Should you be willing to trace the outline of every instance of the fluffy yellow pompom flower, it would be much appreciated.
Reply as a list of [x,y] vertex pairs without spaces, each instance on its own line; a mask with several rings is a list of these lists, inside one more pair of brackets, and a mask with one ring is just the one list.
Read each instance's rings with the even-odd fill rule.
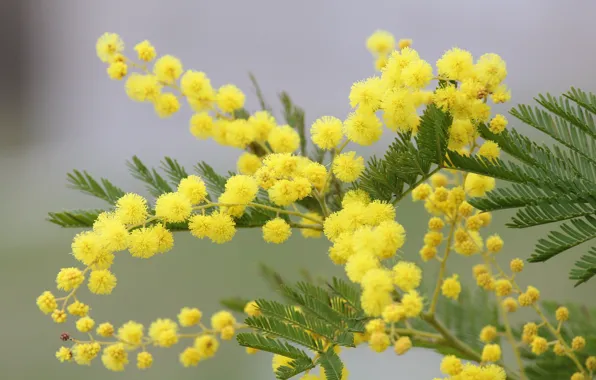
[[378,268],[380,264],[378,260],[375,256],[365,253],[356,253],[348,258],[345,268],[348,277],[352,282],[359,283],[362,279],[366,273],[372,269]]
[[440,368],[441,372],[451,376],[455,376],[461,373],[463,369],[463,365],[460,359],[453,355],[449,355],[444,357],[441,363]]
[[256,196],[258,189],[258,185],[256,181],[253,177],[245,175],[235,175],[228,179],[225,185],[225,193],[229,194],[229,199],[232,203],[245,204],[252,202]]
[[202,72],[191,70],[187,70],[182,76],[180,80],[180,88],[183,95],[192,98],[211,97],[213,90],[210,80],[204,72]]
[[135,45],[134,49],[137,53],[138,59],[145,62],[149,62],[156,58],[156,51],[154,47],[148,40],[145,40]]
[[471,75],[474,68],[473,58],[470,52],[458,48],[454,48],[447,51],[436,63],[439,76],[453,80],[462,80]]
[[171,55],[164,55],[158,59],[155,63],[153,68],[153,72],[159,80],[163,82],[168,84],[172,84],[182,75],[183,69],[182,64],[179,59]]
[[140,102],[152,102],[157,99],[161,92],[162,86],[157,77],[153,75],[144,75],[133,73],[128,78],[125,84],[125,89],[127,94],[132,100]]
[[411,318],[417,317],[422,312],[423,306],[423,300],[417,291],[413,290],[403,295],[401,303],[403,307],[404,313],[406,317]]
[[170,347],[178,342],[178,338],[177,334],[178,328],[177,324],[173,321],[169,319],[158,319],[150,325],[148,332],[149,337],[150,337],[155,345],[161,347]]
[[220,212],[216,212],[210,215],[209,227],[207,235],[212,241],[216,243],[221,244],[228,242],[232,239],[236,232],[235,223],[233,219],[229,215]]
[[266,141],[272,129],[276,127],[276,122],[274,117],[267,111],[258,111],[251,115],[248,120],[249,126],[253,128],[255,135],[256,140],[261,142]]
[[72,360],[73,356],[73,355],[72,351],[68,348],[64,347],[61,347],[56,353],[55,355],[57,359],[61,362],[66,362]]
[[285,242],[291,235],[291,228],[289,224],[284,220],[280,218],[276,218],[269,221],[262,227],[263,233],[263,237],[266,242],[279,244]]
[[502,305],[507,311],[508,312],[515,312],[517,309],[518,305],[517,301],[513,298],[511,297],[507,297],[509,298],[504,299],[502,303]]
[[500,360],[501,356],[501,349],[499,345],[497,344],[488,344],[484,346],[482,353],[482,361],[485,362],[496,362]]
[[510,263],[510,268],[512,272],[517,273],[521,272],[522,271],[524,267],[524,261],[518,258],[514,258],[516,259],[512,259]]
[[493,160],[499,157],[500,153],[500,149],[497,143],[496,143],[492,141],[485,141],[479,149],[477,153],[479,157],[480,156],[489,159],[489,160]]
[[235,317],[229,312],[224,310],[213,314],[211,318],[211,325],[214,330],[219,331],[226,327],[235,325],[236,321]]
[[423,60],[418,60],[408,65],[403,71],[401,75],[403,82],[405,85],[415,89],[421,89],[425,87],[430,83],[433,78],[433,70],[431,65],[427,62]]
[[137,355],[137,367],[140,369],[147,369],[151,367],[153,363],[153,357],[149,352],[143,351],[144,352],[139,352]]
[[219,342],[214,336],[210,335],[204,335],[196,338],[194,346],[198,351],[202,359],[203,358],[210,358],[214,356],[217,351],[219,347]]
[[333,263],[339,265],[346,264],[348,260],[351,256],[355,254],[353,247],[353,235],[350,233],[342,233],[334,242],[334,243],[329,249],[329,256]]
[[214,219],[210,216],[206,215],[193,215],[189,220],[189,228],[191,235],[192,235],[198,238],[203,238],[208,236],[211,227],[211,223]]
[[75,362],[80,365],[89,365],[93,359],[95,359],[101,350],[100,344],[96,342],[92,343],[88,343],[78,344],[73,347],[72,351]]
[[539,355],[540,355],[547,351],[548,347],[548,342],[545,338],[537,336],[536,335],[531,342],[531,349],[534,354]]
[[396,304],[394,303],[386,306],[382,314],[383,321],[387,323],[394,323],[398,322],[404,318],[405,316],[402,305]]
[[297,132],[293,128],[288,125],[284,125],[279,127],[273,128],[270,132],[267,140],[271,147],[275,153],[291,153],[298,149],[300,142],[300,138]]
[[508,123],[507,119],[502,115],[498,114],[490,121],[489,125],[490,131],[496,134],[499,134],[504,131]]
[[76,329],[82,332],[87,332],[91,331],[94,327],[95,326],[95,322],[92,318],[88,317],[83,317],[76,321]]
[[36,303],[39,308],[44,314],[48,314],[54,311],[57,307],[57,302],[55,296],[49,291],[45,291],[37,298]]
[[107,369],[114,371],[123,371],[125,366],[125,365],[129,363],[128,356],[126,349],[124,344],[120,343],[116,343],[108,346],[105,348],[101,358],[104,365]]
[[367,39],[366,44],[368,50],[372,53],[379,56],[386,55],[395,49],[395,40],[394,36],[390,33],[386,31],[382,30],[377,30]]
[[51,317],[55,323],[62,323],[66,322],[67,318],[67,314],[62,310],[56,309],[52,312]]
[[465,189],[468,194],[473,197],[477,197],[484,196],[486,192],[493,190],[495,187],[495,179],[493,178],[480,175],[474,173],[470,173],[466,176],[465,185]]
[[132,193],[128,193],[117,200],[115,215],[119,220],[121,222],[125,224],[137,224],[142,223],[146,220],[148,215],[146,199],[139,195]]
[[110,337],[114,335],[114,326],[111,324],[106,322],[99,325],[96,331],[98,335],[102,336],[103,337]]
[[356,180],[360,175],[364,169],[364,160],[361,156],[356,156],[356,152],[349,152],[338,155],[334,160],[333,163],[333,172],[340,181],[347,182],[352,182]]
[[455,300],[457,300],[461,291],[461,285],[458,279],[458,275],[453,275],[453,276],[445,279],[442,285],[441,290],[443,295],[448,298]]
[[504,85],[498,85],[491,95],[491,97],[492,101],[497,104],[499,103],[503,103],[508,102],[511,98],[511,94],[509,89]]
[[426,262],[436,257],[437,253],[437,251],[436,247],[427,245],[424,245],[419,252],[420,255],[423,261]]
[[586,340],[584,337],[580,336],[577,336],[573,338],[571,344],[571,348],[575,351],[579,351],[584,349],[586,345]]
[[256,155],[248,152],[244,152],[239,158],[237,162],[237,168],[239,173],[247,175],[254,175],[257,171],[262,165],[261,159]]
[[389,346],[391,342],[389,336],[384,332],[374,332],[370,337],[368,343],[370,348],[374,351],[379,353],[385,351]]
[[352,86],[349,97],[351,107],[354,108],[359,107],[360,111],[366,114],[371,114],[380,108],[383,95],[385,89],[380,77],[372,77],[362,81],[355,82]]
[[557,321],[562,322],[567,321],[569,318],[569,309],[566,307],[562,306],[558,308],[557,309],[555,315]]
[[250,316],[257,316],[261,315],[261,312],[258,305],[256,301],[250,301],[245,305],[244,309],[244,313],[245,313]]
[[585,364],[588,370],[592,371],[596,370],[596,356],[590,356],[586,359],[586,363]]
[[427,199],[430,194],[432,193],[432,189],[430,185],[426,183],[423,183],[414,188],[412,192],[412,197],[414,201],[423,200]]
[[216,102],[218,107],[224,112],[228,112],[230,113],[243,107],[245,102],[245,96],[243,92],[237,87],[231,84],[227,84],[229,85],[224,85],[219,88],[216,97]]
[[129,251],[133,257],[146,258],[150,258],[158,252],[159,248],[159,243],[157,234],[155,232],[153,226],[149,227],[143,227],[132,231],[129,237],[129,245],[128,247]]
[[142,342],[143,337],[144,333],[144,326],[141,324],[134,321],[129,321],[121,326],[118,330],[117,335],[120,341],[126,342],[127,346],[131,348],[135,348],[139,346]]
[[160,195],[156,201],[155,208],[155,213],[157,217],[169,222],[180,222],[184,221],[189,217],[192,210],[192,205],[190,200],[184,195],[180,193],[166,193],[161,195]]
[[180,325],[184,327],[188,327],[196,325],[200,322],[202,317],[202,313],[199,309],[195,308],[190,308],[186,307],[181,309],[180,313],[178,314],[178,318]]
[[164,118],[168,117],[177,112],[180,108],[180,103],[178,99],[174,94],[170,93],[163,93],[158,96],[154,103],[154,108],[156,112],[159,117]]
[[65,291],[69,291],[78,287],[84,280],[84,276],[81,270],[77,268],[71,267],[61,269],[56,278],[57,288]]
[[193,347],[188,347],[180,354],[179,359],[180,361],[183,366],[189,368],[187,367],[197,366],[201,359],[202,359],[201,354],[197,348]]
[[214,123],[212,117],[208,113],[204,112],[200,112],[193,115],[190,120],[189,125],[189,129],[192,135],[199,139],[205,139],[213,135]]
[[496,253],[500,251],[503,247],[504,243],[501,237],[497,235],[491,235],[493,236],[488,237],[486,241],[486,246],[489,252],[492,253]]
[[407,337],[403,336],[404,337],[400,337],[395,343],[394,346],[394,350],[397,355],[402,355],[409,351],[412,346],[411,338]]
[[107,67],[106,71],[110,79],[117,80],[121,80],[126,76],[128,72],[128,68],[127,64],[123,62],[117,61],[118,62],[113,62]]
[[478,80],[486,84],[489,89],[492,89],[502,82],[507,77],[507,71],[506,64],[499,55],[492,53],[488,53],[482,55],[478,60],[475,66],[475,75]]
[[119,35],[115,33],[103,33],[98,39],[96,45],[96,52],[101,61],[105,62],[109,62],[112,57],[117,54],[122,52],[124,49],[124,43]]
[[341,120],[330,116],[323,116],[315,121],[312,125],[310,132],[313,143],[323,150],[330,150],[336,147],[339,143],[343,136],[342,131],[343,126]]
[[420,268],[415,264],[411,262],[399,261],[393,268],[394,282],[402,291],[407,292],[417,288],[420,284],[422,277],[422,272]]
[[88,283],[88,287],[91,292],[95,294],[110,294],[116,285],[117,281],[116,277],[107,269],[103,269],[99,270],[93,270],[89,277]]
[[359,110],[350,114],[344,123],[344,132],[349,140],[363,146],[367,146],[371,145],[379,140],[382,134],[382,124],[378,117],[374,113],[366,111]]
[[506,279],[500,279],[495,282],[495,291],[498,296],[506,296],[510,294],[512,290],[512,285],[510,281]]
[[207,196],[207,192],[205,184],[203,180],[199,177],[195,175],[191,175],[181,180],[178,186],[177,192],[183,195],[190,200],[192,205],[200,204],[201,202],[205,201]]
[[496,339],[498,333],[495,327],[490,325],[486,325],[481,331],[479,337],[481,341],[485,343],[489,343]]
[[381,316],[386,307],[392,303],[392,299],[391,292],[384,289],[377,290],[375,289],[367,289],[369,288],[363,290],[360,300],[362,308],[366,315],[376,317]]

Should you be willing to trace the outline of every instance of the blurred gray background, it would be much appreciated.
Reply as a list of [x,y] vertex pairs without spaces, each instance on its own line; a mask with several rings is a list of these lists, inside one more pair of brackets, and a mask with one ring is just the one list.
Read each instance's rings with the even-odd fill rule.
[[[143,186],[130,178],[124,164],[134,153],[153,166],[164,156],[173,156],[189,167],[204,159],[221,171],[233,170],[239,151],[192,138],[186,127],[190,112],[187,108],[171,119],[159,120],[149,105],[133,103],[125,95],[122,82],[109,81],[93,47],[98,36],[107,31],[120,33],[129,48],[148,38],[160,52],[178,56],[186,67],[206,71],[216,86],[232,82],[248,93],[247,108],[257,109],[247,72],[255,73],[270,103],[276,104],[276,94],[285,89],[307,112],[307,123],[325,114],[344,118],[349,111],[348,94],[352,83],[373,74],[373,59],[365,49],[365,40],[375,29],[388,29],[398,38],[412,38],[421,55],[432,63],[453,45],[468,49],[476,56],[489,51],[500,54],[507,61],[514,102],[528,102],[539,92],[559,93],[575,85],[591,91],[596,85],[593,21],[596,5],[593,1],[564,2],[560,1],[329,1],[199,1],[115,0],[93,1],[63,0],[4,0],[0,1],[0,167],[2,182],[0,189],[1,233],[0,296],[1,301],[0,358],[1,377],[13,379],[117,378],[138,379],[272,379],[269,355],[248,356],[232,342],[224,343],[221,354],[193,369],[183,369],[176,358],[183,347],[155,351],[155,368],[142,374],[132,366],[124,373],[112,374],[97,363],[90,368],[59,364],[53,357],[62,330],[73,330],[72,324],[58,327],[36,310],[35,297],[46,288],[52,288],[57,269],[74,264],[68,254],[74,230],[63,230],[44,221],[47,211],[105,206],[100,202],[65,188],[65,173],[77,167],[108,178],[127,190],[144,193]],[[182,306],[199,306],[206,314],[217,310],[219,298],[236,295],[246,297],[270,296],[270,291],[258,276],[258,262],[264,262],[297,279],[296,267],[329,277],[340,272],[326,257],[327,243],[293,237],[288,244],[274,248],[261,241],[258,231],[241,231],[232,243],[219,246],[178,234],[174,251],[144,262],[121,255],[113,268],[120,281],[112,297],[83,297],[93,308],[92,315],[99,321],[108,319],[117,325],[131,319],[148,322],[158,317],[174,317]],[[403,357],[373,354],[365,347],[343,353],[354,380],[369,377],[384,379],[429,379],[439,375],[439,355],[418,349]],[[549,299],[593,302],[593,282],[574,290],[565,276],[581,249],[544,265],[530,265],[521,283],[537,285]],[[404,256],[415,260],[426,222],[419,205],[402,204],[397,215],[410,234]],[[493,227],[505,237],[504,263],[514,256],[528,257],[537,235],[503,229],[507,214],[498,214]],[[392,138],[386,130],[382,142],[361,151],[366,155],[382,152]],[[467,274],[473,260],[455,260],[450,267]]]

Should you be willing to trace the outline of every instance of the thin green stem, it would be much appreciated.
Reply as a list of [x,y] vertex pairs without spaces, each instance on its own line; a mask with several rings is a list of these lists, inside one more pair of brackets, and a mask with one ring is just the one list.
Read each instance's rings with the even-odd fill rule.
[[322,222],[316,218],[302,213],[269,206],[256,203],[237,204],[227,203],[209,203],[204,205],[194,207],[193,210],[197,211],[213,207],[225,207],[244,206],[248,207],[261,208],[266,210],[273,211],[279,213],[291,215],[300,217],[306,219],[315,223],[318,225],[322,225]]
[[457,215],[455,215],[451,224],[446,245],[445,252],[442,259],[437,281],[431,302],[429,309],[429,314],[434,315],[436,311],[436,308],[441,287],[445,275],[446,269],[446,265],[448,257],[451,251],[451,247],[456,225]]

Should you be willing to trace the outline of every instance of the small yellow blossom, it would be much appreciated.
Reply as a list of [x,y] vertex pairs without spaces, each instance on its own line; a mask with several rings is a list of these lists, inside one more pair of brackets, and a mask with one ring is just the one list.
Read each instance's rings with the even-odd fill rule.
[[481,341],[485,343],[489,343],[496,339],[498,333],[495,327],[491,325],[487,325],[481,330],[480,335],[479,337]]
[[340,181],[347,182],[352,182],[356,180],[360,175],[364,169],[364,160],[361,156],[356,156],[356,152],[348,152],[338,155],[333,162],[333,172]]
[[531,344],[531,349],[534,354],[539,355],[540,355],[547,351],[548,347],[548,341],[544,338],[539,336],[535,336],[532,341]]
[[57,359],[61,362],[64,362],[71,361],[73,357],[73,353],[72,352],[69,348],[65,347],[61,347],[56,353],[55,355]]
[[520,258],[516,258],[510,261],[510,268],[512,272],[517,273],[521,272],[523,270],[524,264],[523,260],[519,259]]
[[408,350],[409,351],[412,346],[411,338],[407,337],[401,337],[395,342],[394,346],[394,350],[396,354],[401,355],[405,354]]
[[224,112],[232,112],[241,108],[244,106],[245,99],[245,95],[240,89],[233,85],[229,84],[220,87],[217,92],[216,99],[217,104],[220,109]]
[[82,332],[88,332],[92,330],[95,325],[95,322],[92,318],[88,317],[83,317],[76,321],[76,329]]
[[384,332],[375,332],[371,334],[368,342],[369,346],[373,351],[378,352],[382,352],[386,350],[390,344],[390,340],[388,335]]
[[263,238],[266,242],[279,244],[285,242],[291,235],[291,227],[286,221],[281,218],[276,218],[267,222],[263,227]]
[[497,344],[486,344],[483,349],[482,354],[482,361],[485,362],[495,362],[500,360],[501,356],[501,349],[499,345]]
[[173,56],[169,55],[164,55],[158,59],[155,63],[153,68],[153,72],[159,80],[163,82],[168,84],[172,84],[182,75],[183,69],[182,64],[179,59]]
[[145,40],[135,45],[134,49],[137,53],[138,57],[138,59],[142,61],[149,62],[156,58],[156,51],[154,47],[148,40]]
[[57,288],[65,291],[69,291],[78,287],[84,280],[84,276],[81,270],[77,268],[71,267],[61,269],[56,278]]
[[114,33],[104,33],[98,38],[96,45],[96,52],[98,57],[104,62],[109,62],[110,58],[115,55],[122,52],[124,49],[124,43],[119,35]]
[[455,376],[461,373],[463,369],[463,365],[460,359],[453,355],[449,355],[444,357],[441,363],[440,370],[444,373],[451,376]]
[[575,351],[580,351],[584,349],[586,345],[586,340],[584,337],[580,336],[577,336],[573,338],[571,344],[571,348]]
[[57,304],[55,296],[49,291],[45,291],[38,297],[36,301],[37,305],[41,311],[45,314],[48,314],[52,312],[57,308]]
[[180,354],[179,359],[181,363],[184,367],[188,367],[197,366],[199,362],[202,358],[201,352],[196,348],[194,347],[188,347]]
[[192,204],[189,198],[180,193],[166,193],[161,195],[160,195],[156,201],[155,208],[155,215],[159,218],[161,218],[167,222],[180,222],[184,221],[189,217],[192,210]]
[[236,321],[234,317],[230,312],[226,311],[220,311],[212,315],[211,320],[211,325],[216,331],[220,331],[227,326],[231,326],[235,325]]
[[114,331],[114,326],[110,323],[104,322],[106,323],[101,323],[96,330],[97,334],[103,337],[110,337],[114,335],[115,329]]
[[137,355],[137,367],[140,369],[147,369],[151,367],[153,363],[153,357],[149,352],[143,351],[144,352],[139,352]]
[[310,132],[313,143],[322,149],[327,150],[335,148],[339,143],[343,136],[342,131],[343,124],[339,119],[329,116],[323,116],[315,121],[312,125]]
[[457,275],[453,275],[453,276],[445,279],[441,287],[442,294],[446,297],[457,301],[462,288]]
[[178,315],[178,320],[181,326],[188,327],[196,325],[200,322],[202,317],[202,313],[199,309],[195,308],[190,308],[186,307],[181,309],[180,313]]
[[555,316],[557,321],[562,322],[567,321],[569,318],[569,310],[567,307],[563,306],[560,307],[556,309]]
[[393,51],[395,47],[395,40],[394,36],[390,33],[386,31],[382,30],[377,30],[367,39],[366,44],[368,50],[372,53],[376,55],[386,55]]
[[201,358],[209,358],[214,356],[217,351],[219,347],[219,342],[214,336],[210,335],[203,335],[197,338],[196,338],[194,346],[199,352]]

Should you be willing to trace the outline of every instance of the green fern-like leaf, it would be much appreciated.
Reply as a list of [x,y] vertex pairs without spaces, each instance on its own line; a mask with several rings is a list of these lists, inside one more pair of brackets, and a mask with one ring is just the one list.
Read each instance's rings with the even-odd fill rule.
[[169,157],[165,157],[162,161],[161,166],[170,180],[173,186],[178,186],[179,182],[184,178],[188,177],[188,174],[184,168],[178,162],[178,161]]
[[50,222],[65,228],[87,228],[92,227],[99,214],[106,210],[95,209],[93,210],[80,210],[57,212],[49,212],[47,220]]
[[318,361],[324,370],[325,372],[325,376],[327,380],[341,380],[344,366],[341,360],[337,354],[333,349],[333,347],[331,347],[321,355]]
[[293,377],[306,371],[314,368],[315,366],[311,359],[298,358],[292,361],[285,365],[279,367],[276,371],[276,377],[281,380],[285,380]]
[[[537,243],[534,253],[529,258],[530,262],[546,261],[570,249],[588,242],[596,237],[596,95],[573,88],[558,98],[549,94],[536,96],[537,106],[520,105],[511,110],[511,114],[519,120],[543,133],[554,141],[554,145],[538,144],[535,139],[524,136],[514,129],[498,134],[493,134],[486,125],[479,125],[479,133],[485,139],[495,141],[508,156],[508,161],[498,160],[490,161],[477,157],[466,157],[454,152],[447,152],[450,162],[458,169],[503,180],[511,183],[488,193],[485,197],[469,200],[473,206],[484,211],[492,211],[512,208],[517,210],[508,227],[525,228],[554,223],[561,223]],[[593,277],[596,270],[596,263],[591,260],[592,254],[588,253],[577,262],[569,275],[578,285]]]
[[81,172],[74,169],[72,173],[67,174],[68,186],[84,193],[101,199],[111,204],[115,204],[117,200],[125,194],[124,191],[119,188],[106,179],[102,178],[99,181],[93,178],[90,174],[85,171]]
[[137,156],[133,156],[132,160],[127,162],[127,165],[133,177],[145,183],[146,187],[150,194],[156,198],[165,193],[173,192],[172,188],[164,178],[154,169],[149,169]]
[[283,341],[267,337],[254,333],[239,333],[236,339],[241,346],[255,348],[264,351],[280,355],[294,359],[310,359],[308,355],[303,351]]
[[195,170],[202,178],[205,182],[207,189],[213,198],[219,197],[225,190],[225,185],[228,178],[218,174],[211,166],[204,162],[200,162],[195,166]]
[[297,327],[289,325],[273,317],[262,316],[248,317],[244,322],[250,327],[252,327],[269,335],[272,335],[301,345],[315,351],[320,352],[323,350],[324,345],[322,341],[314,338],[305,331]]

